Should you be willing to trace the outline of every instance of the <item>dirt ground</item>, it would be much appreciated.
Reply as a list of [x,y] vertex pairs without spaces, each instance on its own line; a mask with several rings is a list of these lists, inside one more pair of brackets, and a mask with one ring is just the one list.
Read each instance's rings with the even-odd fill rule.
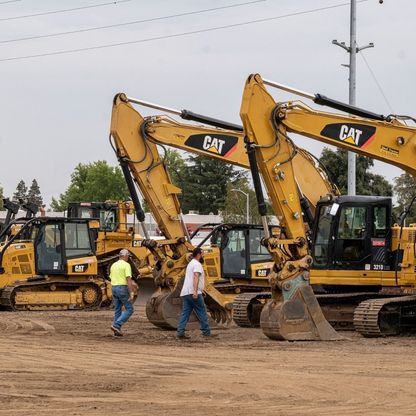
[[109,330],[112,314],[111,310],[88,312],[0,312],[0,415],[180,415],[414,415],[416,411],[416,338],[376,339],[364,339],[353,333],[345,333],[349,340],[331,343],[319,342],[273,342],[264,337],[259,329],[244,329],[233,326],[228,329],[217,329],[218,339],[204,340],[197,331],[193,331],[191,341],[176,341],[174,333],[159,330],[146,321],[143,307],[139,307],[134,316],[125,327],[126,335],[122,338],[114,338]]

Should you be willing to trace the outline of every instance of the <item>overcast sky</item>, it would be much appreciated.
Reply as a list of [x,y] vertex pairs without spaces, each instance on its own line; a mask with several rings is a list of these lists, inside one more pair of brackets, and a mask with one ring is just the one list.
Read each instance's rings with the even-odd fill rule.
[[[24,179],[28,185],[33,178],[37,179],[46,202],[67,188],[72,170],[78,164],[104,159],[115,166],[116,160],[108,143],[112,97],[119,92],[172,107],[184,108],[238,123],[241,96],[245,80],[250,73],[257,72],[270,79],[312,92],[318,92],[343,101],[348,101],[348,70],[340,65],[348,62],[348,53],[331,44],[332,39],[349,42],[349,6],[216,31],[97,50],[19,60],[3,61],[9,58],[130,41],[175,34],[297,12],[350,2],[346,0],[267,0],[244,6],[91,32],[9,43],[3,43],[7,40],[165,16],[204,9],[248,2],[250,0],[132,0],[100,7],[19,19],[6,19],[12,17],[110,2],[105,0],[19,0],[0,5],[0,73],[2,84],[0,146],[0,182],[6,196],[11,196],[19,180]],[[358,41],[361,46],[373,41],[376,47],[363,52],[378,80],[390,105],[396,113],[415,115],[416,103],[415,81],[416,57],[414,46],[416,39],[414,26],[416,2],[411,0],[385,0],[382,6],[378,0],[370,0],[358,4]],[[391,112],[362,58],[357,55],[357,105],[381,113]],[[398,169],[377,162],[376,171],[392,179],[401,173]],[[319,156],[323,146],[309,139],[300,139],[297,143]],[[289,95],[281,94],[275,98],[282,100],[289,99]]]

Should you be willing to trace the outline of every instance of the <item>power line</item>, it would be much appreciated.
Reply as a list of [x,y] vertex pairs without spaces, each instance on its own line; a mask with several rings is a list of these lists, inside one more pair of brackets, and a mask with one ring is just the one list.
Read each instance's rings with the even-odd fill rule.
[[[36,17],[60,13],[64,13],[68,12],[81,10],[94,8],[106,6],[111,5],[116,5],[120,3],[130,2],[135,0],[113,0],[113,1],[102,3],[95,4],[73,8],[67,9],[62,9],[51,11],[43,12],[32,14],[15,16],[4,18],[0,18],[0,21],[5,21],[22,19],[27,18]],[[19,0],[12,0],[15,1],[21,1]]]
[[[333,9],[341,7],[348,6],[349,2],[345,3],[342,3],[335,5],[312,9],[276,16],[237,23],[209,28],[179,33],[178,34],[166,35],[116,43],[80,48],[70,49],[50,52],[28,55],[6,58],[1,58],[0,62],[20,60],[51,56],[75,53],[86,51],[96,50],[134,44],[150,42],[165,39],[174,38],[209,32],[231,28],[245,26],[253,24],[266,22],[284,18],[306,14],[314,13],[325,10]],[[370,1],[368,0],[358,0],[359,3]]]
[[7,0],[9,1],[4,1],[0,2],[0,5],[10,3],[12,3],[17,2],[22,0]]
[[379,90],[391,113],[394,113],[394,111],[386,95],[383,90],[383,89],[374,72],[368,62],[365,56],[361,50],[360,53],[360,54],[371,75]]
[[256,0],[224,6],[182,13],[152,18],[132,21],[121,23],[87,28],[49,34],[42,35],[38,35],[27,37],[4,40],[0,41],[0,44],[16,42],[30,40],[53,37],[86,32],[131,25],[168,19],[209,12],[225,9],[234,8],[267,1],[268,0]]

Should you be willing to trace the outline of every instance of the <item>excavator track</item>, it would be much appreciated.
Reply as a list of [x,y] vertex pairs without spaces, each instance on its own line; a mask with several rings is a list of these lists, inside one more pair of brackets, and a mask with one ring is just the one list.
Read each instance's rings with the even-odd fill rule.
[[[104,280],[94,280],[74,282],[66,281],[55,279],[48,280],[41,277],[35,277],[31,280],[14,282],[14,284],[6,286],[1,292],[0,297],[0,304],[3,308],[11,310],[57,310],[80,309],[94,309],[100,306],[105,297],[105,284]],[[29,300],[21,301],[25,299],[25,295],[32,299],[38,296],[39,301],[32,302]]]
[[365,337],[376,337],[397,335],[416,331],[416,296],[412,295],[377,299],[369,299],[364,301],[359,304],[354,313],[354,324],[356,331]]
[[264,303],[264,301],[271,298],[271,292],[259,292],[257,293],[245,293],[237,295],[233,302],[233,319],[236,324],[241,327],[260,327],[260,316]]
[[[374,296],[374,293],[362,292],[354,293],[315,294],[324,315],[324,316],[333,327],[340,330],[355,330],[353,319],[354,315],[354,311],[358,304],[365,299]],[[261,292],[257,293],[245,293],[237,295],[233,303],[233,319],[236,324],[241,327],[259,327],[261,310],[266,300],[271,298],[271,292]]]
[[355,330],[354,321],[354,311],[361,302],[369,298],[373,298],[375,294],[371,292],[353,292],[351,293],[340,293],[316,294],[316,297],[321,307],[323,313],[328,322],[337,330],[353,331]]

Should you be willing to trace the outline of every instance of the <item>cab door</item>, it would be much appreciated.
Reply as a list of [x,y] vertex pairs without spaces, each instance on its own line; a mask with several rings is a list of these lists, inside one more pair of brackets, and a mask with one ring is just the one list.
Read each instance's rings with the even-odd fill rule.
[[221,263],[222,277],[227,279],[234,278],[249,278],[249,269],[247,247],[247,237],[248,233],[247,230],[239,229],[230,229],[222,238]]
[[369,269],[369,265],[371,262],[371,230],[369,226],[370,222],[370,207],[357,205],[342,205],[339,213],[337,231],[335,235],[334,248],[334,268],[361,270]]
[[36,272],[39,274],[64,274],[66,270],[66,266],[64,252],[62,243],[63,229],[63,223],[50,223],[48,224],[41,224],[35,244],[35,256]]

